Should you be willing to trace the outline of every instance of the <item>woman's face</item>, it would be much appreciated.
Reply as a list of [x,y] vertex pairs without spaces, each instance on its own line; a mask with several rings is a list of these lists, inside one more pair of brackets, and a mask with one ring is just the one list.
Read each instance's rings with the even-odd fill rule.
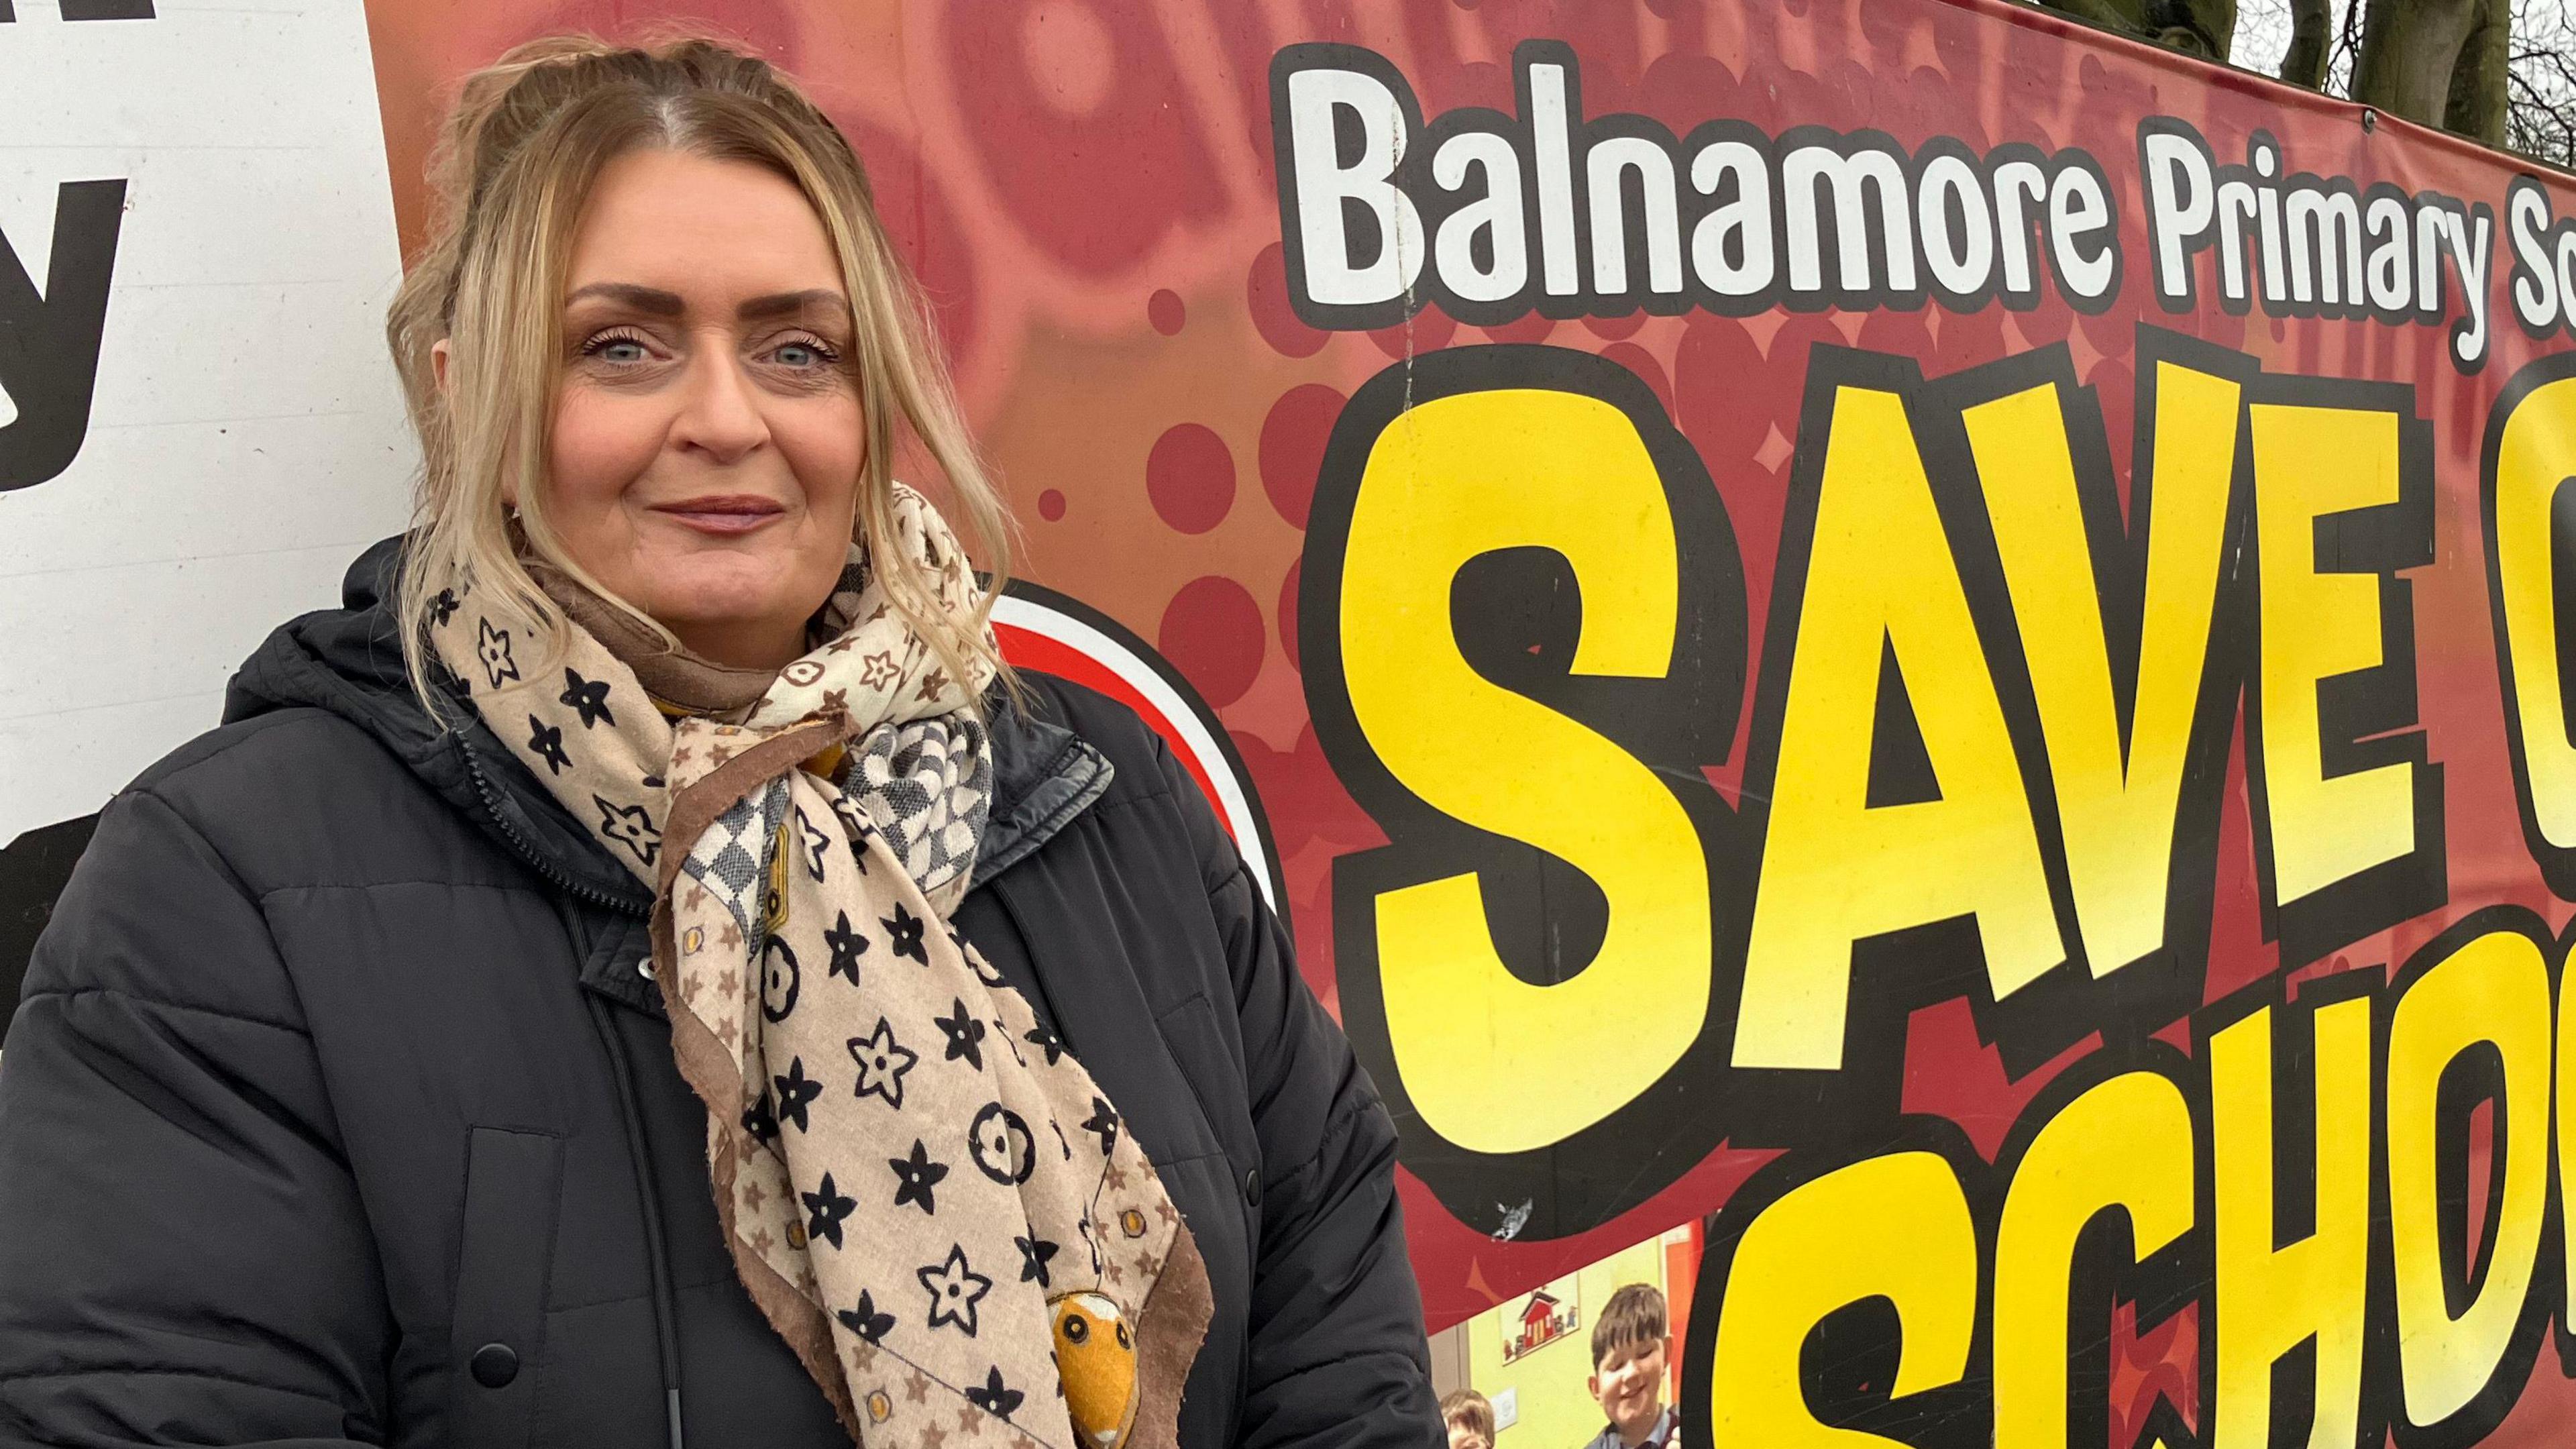
[[795,184],[758,165],[648,149],[620,156],[600,174],[577,226],[564,305],[567,364],[554,412],[545,497],[548,521],[568,553],[603,584],[671,630],[695,653],[734,667],[778,668],[804,652],[803,626],[828,598],[849,551],[864,447],[863,416],[852,369],[853,321],[836,256],[820,219]]

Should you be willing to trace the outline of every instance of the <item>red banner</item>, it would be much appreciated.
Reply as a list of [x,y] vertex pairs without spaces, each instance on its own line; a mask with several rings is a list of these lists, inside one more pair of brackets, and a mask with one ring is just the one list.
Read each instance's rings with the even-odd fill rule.
[[1581,1269],[1680,1228],[1644,1265],[1682,1312],[1684,1420],[1721,1443],[1825,1443],[1826,1426],[1923,1442],[2546,1444],[2574,1424],[2564,1157],[2551,1151],[2576,1019],[2557,1004],[2576,869],[2576,666],[2558,589],[2576,560],[2576,186],[2447,137],[1990,0],[1134,3],[378,4],[370,16],[400,216],[417,239],[420,164],[444,86],[522,37],[686,14],[725,25],[808,80],[866,157],[888,219],[936,301],[971,411],[1028,533],[1014,652],[1124,692],[1183,748],[1284,907],[1306,969],[1398,1115],[1412,1255],[1436,1327],[1490,1311],[1491,1373],[1584,1336]]

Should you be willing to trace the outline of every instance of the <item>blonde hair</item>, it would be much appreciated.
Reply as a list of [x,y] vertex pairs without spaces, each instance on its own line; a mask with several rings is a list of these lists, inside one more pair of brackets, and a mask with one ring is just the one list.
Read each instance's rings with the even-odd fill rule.
[[[790,80],[760,58],[696,35],[625,48],[582,35],[522,43],[464,81],[430,164],[433,228],[392,303],[386,332],[424,460],[396,603],[411,682],[436,717],[445,718],[432,686],[425,628],[442,592],[460,580],[521,615],[559,653],[570,628],[520,559],[502,499],[513,491],[525,549],[675,643],[667,629],[606,589],[565,552],[545,519],[542,480],[554,396],[566,361],[561,318],[574,231],[595,180],[614,157],[653,147],[760,165],[796,183],[815,210],[837,255],[855,321],[853,369],[865,426],[856,532],[894,607],[956,679],[1007,673],[995,653],[985,616],[1008,576],[1009,518],[965,430],[919,293],[882,230],[864,169],[842,133]],[[991,585],[967,617],[943,608],[926,564],[894,540],[892,470],[898,422],[946,477],[952,523],[988,565]],[[449,343],[449,386],[439,386],[432,348]]]

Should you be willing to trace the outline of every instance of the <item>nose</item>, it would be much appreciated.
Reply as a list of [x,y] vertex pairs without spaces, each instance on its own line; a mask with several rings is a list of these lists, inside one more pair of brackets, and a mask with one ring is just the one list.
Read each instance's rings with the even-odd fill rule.
[[731,346],[699,348],[689,364],[681,410],[674,424],[673,442],[682,448],[701,452],[717,464],[731,464],[768,441],[768,429],[755,392]]

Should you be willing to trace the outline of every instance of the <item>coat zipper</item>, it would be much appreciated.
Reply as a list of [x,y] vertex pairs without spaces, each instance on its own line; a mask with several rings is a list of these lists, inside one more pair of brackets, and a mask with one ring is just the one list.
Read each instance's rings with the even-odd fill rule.
[[488,816],[525,862],[549,883],[575,898],[630,916],[649,915],[649,909],[638,911],[630,899],[622,899],[571,877],[536,847],[500,812],[497,789],[481,769],[470,747],[460,740],[457,745]]

